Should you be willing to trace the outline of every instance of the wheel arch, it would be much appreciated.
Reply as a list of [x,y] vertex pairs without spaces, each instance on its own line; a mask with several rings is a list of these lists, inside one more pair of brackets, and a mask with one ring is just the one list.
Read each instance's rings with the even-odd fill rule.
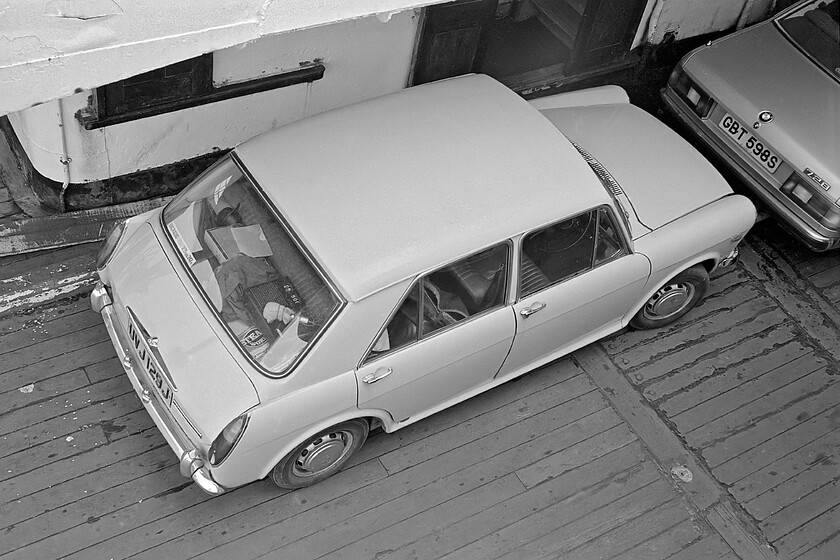
[[709,275],[714,271],[720,259],[718,255],[711,253],[688,260],[679,266],[667,271],[661,269],[651,275],[639,299],[623,317],[621,323],[622,327],[629,325],[630,321],[636,314],[655,293],[673,278],[685,271],[695,266],[701,266]]
[[277,451],[273,453],[259,474],[259,480],[265,479],[271,472],[277,463],[308,439],[322,431],[347,421],[359,419],[366,421],[370,430],[381,423],[386,429],[394,422],[385,411],[372,409],[370,410],[350,410],[300,429],[296,431],[294,435],[285,439],[285,443]]

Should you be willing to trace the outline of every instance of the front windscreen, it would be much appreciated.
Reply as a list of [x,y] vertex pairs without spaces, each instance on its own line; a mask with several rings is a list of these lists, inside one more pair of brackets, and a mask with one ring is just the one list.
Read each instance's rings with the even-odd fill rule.
[[795,9],[780,16],[777,22],[790,38],[794,42],[827,71],[836,77],[840,77],[840,0],[816,0],[811,2],[807,2]]
[[186,264],[197,285],[243,349],[259,364],[271,373],[282,374],[287,371],[338,309],[340,301],[260,195],[257,189],[232,158],[225,157],[186,189],[166,207],[162,217],[170,239]]

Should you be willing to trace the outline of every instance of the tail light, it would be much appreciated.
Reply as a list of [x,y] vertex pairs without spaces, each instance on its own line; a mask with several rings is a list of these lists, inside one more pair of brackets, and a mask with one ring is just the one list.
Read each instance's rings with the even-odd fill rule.
[[714,104],[713,99],[698,86],[694,82],[679,66],[672,73],[669,79],[669,85],[692,109],[699,117],[704,119],[708,117]]
[[126,220],[121,220],[116,222],[111,230],[106,236],[105,241],[98,254],[96,260],[96,265],[97,269],[101,269],[105,267],[113,254],[120,241],[125,230]]
[[248,416],[244,414],[231,421],[214,440],[209,451],[209,460],[212,466],[216,466],[222,463],[239,440],[244,432],[248,422]]
[[781,191],[800,207],[826,227],[835,230],[840,229],[840,206],[834,201],[826,197],[823,190],[814,185],[809,180],[798,173],[794,172],[781,187]]

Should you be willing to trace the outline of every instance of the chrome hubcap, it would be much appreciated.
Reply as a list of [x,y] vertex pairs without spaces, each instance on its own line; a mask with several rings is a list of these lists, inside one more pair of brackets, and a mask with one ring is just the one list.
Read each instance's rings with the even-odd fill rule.
[[668,318],[675,315],[684,310],[691,300],[694,295],[695,289],[693,285],[689,283],[678,283],[669,285],[662,288],[649,300],[645,306],[644,313],[647,318],[660,320]]
[[301,452],[295,462],[295,474],[302,477],[309,476],[314,476],[328,469],[341,461],[352,445],[353,437],[351,433],[343,431],[326,434],[312,441]]

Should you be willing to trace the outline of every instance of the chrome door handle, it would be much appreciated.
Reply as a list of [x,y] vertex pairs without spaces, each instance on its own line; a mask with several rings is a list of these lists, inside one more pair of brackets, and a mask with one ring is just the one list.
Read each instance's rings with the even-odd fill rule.
[[531,306],[523,308],[520,312],[521,315],[526,318],[535,313],[541,310],[546,307],[546,304],[542,302],[534,302]]
[[386,377],[392,373],[393,369],[389,367],[387,368],[378,368],[375,373],[370,373],[366,375],[362,378],[362,381],[367,384],[371,384],[377,381]]

